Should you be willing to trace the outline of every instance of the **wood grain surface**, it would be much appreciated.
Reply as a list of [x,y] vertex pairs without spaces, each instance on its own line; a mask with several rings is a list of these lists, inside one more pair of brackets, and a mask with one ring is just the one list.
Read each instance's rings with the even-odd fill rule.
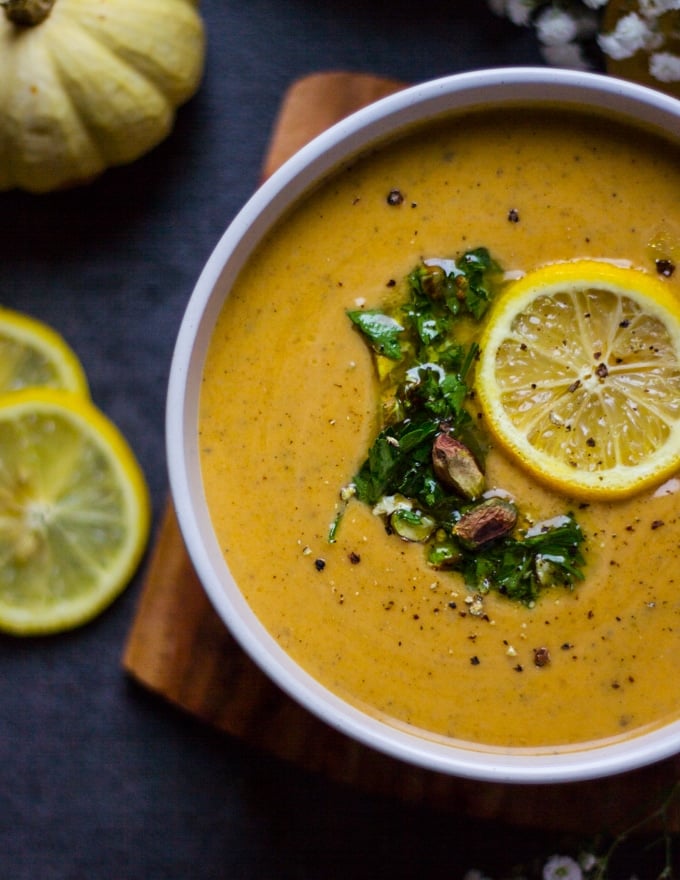
[[[590,782],[547,786],[519,786],[455,778],[407,765],[361,745],[325,725],[285,695],[245,655],[216,614],[203,591],[186,552],[172,505],[169,501],[150,558],[142,595],[123,655],[123,667],[140,684],[185,711],[232,736],[242,738],[252,746],[338,782],[378,794],[402,799],[480,819],[493,819],[518,828],[536,828],[578,833],[629,827],[680,773],[680,759],[672,759],[623,775]],[[295,151],[321,131],[353,111],[400,88],[401,84],[384,78],[340,72],[314,74],[294,83],[286,94],[272,132],[271,143],[263,165],[263,177],[270,174]],[[670,815],[670,827],[680,831],[680,814]]]

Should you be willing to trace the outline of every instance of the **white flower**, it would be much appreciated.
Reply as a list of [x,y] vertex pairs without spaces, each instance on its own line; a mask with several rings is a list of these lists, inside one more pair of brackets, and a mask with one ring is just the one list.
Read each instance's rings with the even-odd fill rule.
[[541,46],[541,53],[544,59],[549,66],[578,70],[588,70],[593,67],[587,60],[584,55],[580,44],[576,42],[571,42],[558,45],[547,45]]
[[638,14],[633,12],[621,18],[617,23],[613,31],[608,34],[603,34],[598,37],[598,44],[603,52],[610,57],[617,60],[631,57],[638,51],[642,49],[648,50],[657,47],[661,37],[653,32],[648,25]]
[[527,26],[530,22],[530,17],[534,4],[533,0],[506,0],[506,12],[507,16],[515,25],[522,26]]
[[680,10],[680,0],[639,0],[638,6],[641,13],[644,17],[654,19],[666,12],[674,10]]
[[551,6],[543,11],[538,17],[535,24],[538,37],[541,43],[548,46],[554,46],[569,43],[577,37],[578,29],[576,19],[567,12]]
[[668,52],[658,52],[650,56],[649,63],[649,70],[652,76],[658,81],[667,83],[680,81],[680,57]]
[[584,50],[584,44],[595,38],[601,53],[615,60],[629,59],[641,51],[649,55],[649,72],[658,82],[673,83],[680,82],[680,54],[663,51],[665,38],[658,20],[669,13],[680,11],[680,0],[637,0],[637,11],[624,14],[609,33],[598,33],[602,9],[607,6],[608,0],[487,0],[488,7],[497,15],[508,18],[516,25],[535,27],[541,53],[546,63],[552,66],[580,70],[589,70],[592,66]]
[[554,855],[547,861],[543,867],[543,880],[583,880],[583,874],[580,866],[575,860],[567,856]]

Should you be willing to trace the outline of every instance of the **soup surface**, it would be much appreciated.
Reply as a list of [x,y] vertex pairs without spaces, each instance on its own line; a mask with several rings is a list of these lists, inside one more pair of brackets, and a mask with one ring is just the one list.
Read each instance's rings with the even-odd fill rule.
[[[488,459],[488,482],[512,492],[538,519],[573,510],[585,534],[586,578],[572,591],[553,587],[531,609],[491,593],[484,598],[484,614],[475,614],[460,575],[431,569],[420,545],[386,535],[383,521],[356,500],[350,501],[334,544],[327,541],[339,494],[362,462],[378,428],[377,388],[371,354],[345,314],[360,303],[378,307],[390,297],[393,286],[423,258],[451,257],[476,246],[486,246],[507,272],[525,272],[547,262],[585,257],[625,261],[654,273],[656,258],[678,257],[680,242],[680,154],[677,148],[613,123],[566,112],[514,110],[455,117],[384,147],[336,173],[277,226],[241,274],[218,319],[205,364],[199,427],[204,486],[218,539],[231,570],[251,606],[281,647],[333,692],[373,714],[431,735],[507,749],[565,747],[632,735],[680,714],[680,576],[678,572],[680,478],[623,502],[582,504],[547,491],[494,448]],[[680,297],[680,268],[663,281]],[[394,205],[386,196],[395,189],[404,196]]]

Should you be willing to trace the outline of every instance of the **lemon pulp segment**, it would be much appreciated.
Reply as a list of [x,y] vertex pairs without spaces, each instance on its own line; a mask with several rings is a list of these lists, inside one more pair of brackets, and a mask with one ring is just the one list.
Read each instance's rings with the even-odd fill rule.
[[85,395],[89,393],[85,373],[76,355],[60,334],[38,320],[6,308],[0,307],[0,393],[31,387],[44,387],[61,388]]
[[149,530],[150,507],[147,487],[137,461],[120,432],[89,400],[68,392],[42,389],[15,392],[0,397],[0,629],[17,634],[41,634],[71,628],[87,621],[109,604],[125,587],[141,558]]
[[498,444],[516,457],[529,470],[555,488],[577,496],[611,498],[628,496],[680,467],[680,304],[664,282],[640,271],[602,262],[586,260],[543,267],[513,283],[494,307],[481,341],[481,352],[476,386],[485,417]]

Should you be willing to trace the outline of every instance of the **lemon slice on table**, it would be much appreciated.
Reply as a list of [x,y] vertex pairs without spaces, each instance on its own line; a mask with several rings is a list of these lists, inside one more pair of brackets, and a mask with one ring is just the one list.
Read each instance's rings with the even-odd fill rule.
[[89,394],[86,376],[78,358],[62,337],[53,329],[36,319],[0,306],[0,393],[34,386],[61,388],[85,395]]
[[0,395],[0,630],[19,635],[33,635],[57,632],[85,623],[110,604],[128,583],[141,558],[149,532],[150,506],[147,486],[136,459],[118,429],[88,399],[73,393],[49,389],[33,389]]
[[664,478],[680,467],[680,303],[665,282],[643,272],[597,261],[582,260],[543,267],[513,283],[494,306],[482,337],[476,389],[489,427],[499,445],[514,455],[527,470],[553,487],[574,497],[611,499],[622,498]]

